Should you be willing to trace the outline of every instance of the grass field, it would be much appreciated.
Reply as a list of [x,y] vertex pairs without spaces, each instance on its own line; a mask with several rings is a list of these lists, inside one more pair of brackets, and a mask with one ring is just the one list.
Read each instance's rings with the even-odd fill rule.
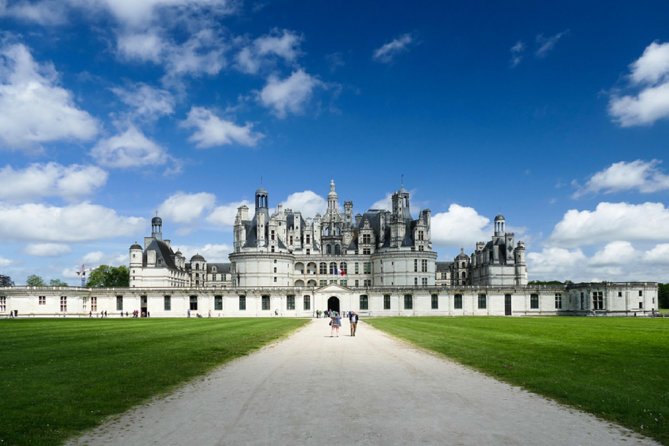
[[150,319],[10,320],[0,321],[0,445],[24,444],[39,445],[60,443],[65,439],[97,424],[109,415],[122,412],[154,395],[160,394],[191,378],[200,375],[225,362],[243,355],[303,325],[306,320],[273,318],[237,319]]
[[669,445],[669,318],[580,318],[572,317],[534,318],[454,318],[420,317],[416,318],[371,318],[365,320],[371,325],[430,350],[438,352],[492,376],[616,422]]

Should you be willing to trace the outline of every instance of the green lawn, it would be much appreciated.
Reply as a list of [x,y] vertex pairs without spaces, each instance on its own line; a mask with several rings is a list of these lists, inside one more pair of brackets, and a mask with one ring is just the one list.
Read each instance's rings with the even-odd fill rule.
[[519,318],[472,317],[458,318],[431,317],[397,318],[372,318],[365,320],[371,325],[430,350],[436,351],[497,378],[624,425],[669,445],[669,318],[581,318],[573,317]]
[[122,412],[154,395],[162,393],[189,379],[202,374],[221,364],[245,354],[302,326],[306,320],[276,318],[226,319],[160,319],[0,320],[0,444],[57,444],[79,432],[96,425],[107,416]]

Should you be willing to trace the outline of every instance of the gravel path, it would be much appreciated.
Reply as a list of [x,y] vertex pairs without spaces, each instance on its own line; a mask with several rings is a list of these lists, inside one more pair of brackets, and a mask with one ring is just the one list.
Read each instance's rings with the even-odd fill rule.
[[319,444],[404,445],[409,444],[490,445],[572,445],[657,444],[629,431],[498,381],[394,339],[361,322],[356,337],[347,336],[348,322],[344,323],[340,337],[330,338],[326,319],[316,319],[288,338],[220,368],[203,378],[186,385],[172,394],[130,411],[75,440],[69,444],[112,445],[282,445]]

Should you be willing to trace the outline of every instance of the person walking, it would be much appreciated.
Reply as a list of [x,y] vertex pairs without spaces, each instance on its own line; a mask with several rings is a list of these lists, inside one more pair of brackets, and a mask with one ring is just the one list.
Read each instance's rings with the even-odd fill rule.
[[357,313],[356,313],[352,311],[349,313],[350,329],[351,336],[355,336],[357,327],[358,319],[359,319]]
[[339,329],[341,325],[341,319],[340,315],[336,312],[333,312],[332,314],[330,323],[331,327],[331,333],[330,337],[332,337],[336,332],[336,336],[339,337]]

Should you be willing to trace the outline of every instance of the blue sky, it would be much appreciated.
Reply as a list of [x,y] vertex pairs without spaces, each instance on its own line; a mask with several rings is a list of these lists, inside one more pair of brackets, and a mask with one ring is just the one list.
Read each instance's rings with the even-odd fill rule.
[[335,179],[340,201],[353,200],[355,213],[386,205],[390,193],[403,185],[412,192],[412,212],[428,207],[433,213],[432,238],[440,260],[450,260],[462,248],[471,253],[476,240],[488,240],[494,215],[505,214],[508,227],[527,243],[529,279],[588,280],[666,280],[669,269],[669,168],[665,161],[669,136],[669,5],[665,2],[561,2],[555,5],[544,2],[329,2],[196,0],[0,0],[0,274],[9,274],[18,285],[31,273],[76,284],[79,265],[126,264],[128,247],[150,233],[149,219],[158,211],[164,220],[164,235],[189,257],[199,252],[211,261],[228,261],[235,207],[251,200],[260,183],[269,191],[272,208],[280,203],[311,216],[324,209],[330,179]]

